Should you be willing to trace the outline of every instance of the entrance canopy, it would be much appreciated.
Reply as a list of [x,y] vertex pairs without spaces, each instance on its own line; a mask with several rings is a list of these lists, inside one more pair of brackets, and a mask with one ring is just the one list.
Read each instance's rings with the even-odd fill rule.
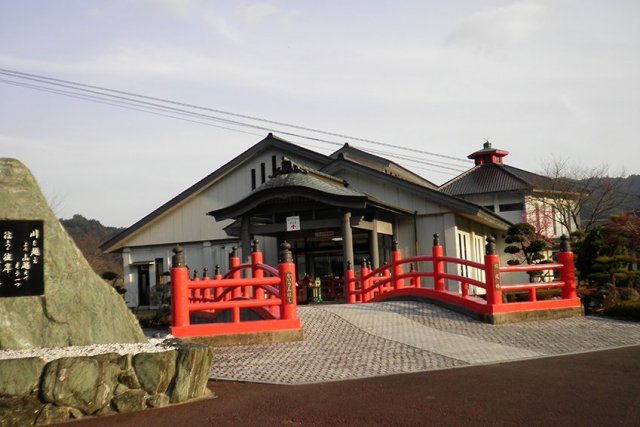
[[411,215],[412,213],[384,203],[364,193],[351,189],[346,181],[294,163],[287,158],[283,158],[281,165],[270,179],[247,196],[234,204],[208,213],[217,220],[234,219],[233,223],[225,229],[229,234],[241,237],[244,254],[248,253],[251,237],[255,235],[274,236],[281,240],[294,240],[299,251],[306,253],[313,250],[339,254],[343,266],[354,261],[354,251],[368,259],[376,266],[391,242],[398,216]]

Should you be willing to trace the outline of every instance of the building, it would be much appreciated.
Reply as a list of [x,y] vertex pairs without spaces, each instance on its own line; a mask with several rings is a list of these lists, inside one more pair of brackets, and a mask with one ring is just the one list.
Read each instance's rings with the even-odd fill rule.
[[510,152],[495,148],[487,141],[481,150],[472,153],[467,157],[475,161],[475,166],[444,184],[439,188],[443,193],[463,199],[482,206],[486,209],[496,213],[505,219],[513,223],[526,222],[532,224],[545,236],[551,239],[557,239],[563,234],[567,234],[576,229],[576,224],[571,224],[571,230],[561,224],[559,213],[545,199],[555,187],[552,179],[505,164],[504,159]]
[[[179,243],[184,246],[187,266],[199,272],[220,265],[223,271],[227,268],[229,251],[237,245],[244,260],[249,256],[252,240],[257,239],[263,248],[266,263],[276,265],[279,244],[286,239],[292,244],[299,280],[305,275],[324,280],[342,278],[347,265],[357,266],[365,258],[375,267],[388,261],[393,239],[397,239],[402,253],[407,256],[430,253],[434,234],[438,233],[446,255],[481,261],[484,254],[485,235],[503,235],[510,224],[509,220],[477,203],[447,194],[432,183],[393,162],[346,145],[328,156],[306,149],[270,134],[261,141],[102,245],[103,251],[122,252],[127,305],[131,307],[155,305],[159,302],[154,297],[164,285],[174,246]],[[481,279],[482,272],[470,268],[462,274]]]

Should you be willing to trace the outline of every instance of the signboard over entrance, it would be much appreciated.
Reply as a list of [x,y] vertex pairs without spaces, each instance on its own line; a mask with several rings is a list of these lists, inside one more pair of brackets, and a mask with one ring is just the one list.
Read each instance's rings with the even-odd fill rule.
[[298,216],[289,216],[291,217],[286,217],[286,230],[289,231],[296,231],[300,230],[300,217]]
[[0,220],[0,254],[1,258],[0,271],[0,297],[38,296],[44,294],[44,277],[43,220]]

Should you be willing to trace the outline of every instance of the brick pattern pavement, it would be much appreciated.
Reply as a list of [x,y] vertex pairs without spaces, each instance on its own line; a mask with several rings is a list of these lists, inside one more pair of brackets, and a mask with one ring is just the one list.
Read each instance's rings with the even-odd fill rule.
[[423,371],[598,350],[640,344],[640,324],[592,317],[573,318],[502,325],[491,325],[482,323],[465,316],[428,303],[409,301],[394,301],[368,304],[301,306],[299,312],[305,337],[302,342],[215,348],[211,379],[218,379],[279,384],[306,384]]

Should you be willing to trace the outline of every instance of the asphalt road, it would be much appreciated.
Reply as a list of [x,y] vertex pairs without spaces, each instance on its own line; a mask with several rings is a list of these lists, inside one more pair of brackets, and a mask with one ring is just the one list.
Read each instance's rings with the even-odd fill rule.
[[287,426],[291,425],[312,426],[378,425],[391,426],[425,425],[448,426],[640,426],[640,345],[611,350],[488,365],[307,385],[277,385],[211,381],[209,387],[217,397],[154,410],[81,420],[65,425],[82,426],[154,426]]

